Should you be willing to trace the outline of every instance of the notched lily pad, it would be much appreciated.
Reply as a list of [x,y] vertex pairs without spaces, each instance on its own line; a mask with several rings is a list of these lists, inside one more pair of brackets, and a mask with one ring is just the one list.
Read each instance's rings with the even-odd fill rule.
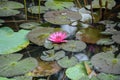
[[27,74],[27,75],[35,77],[46,76],[51,75],[58,72],[60,69],[61,71],[61,67],[55,62],[54,61],[50,62],[39,60],[38,59],[39,64],[36,69],[35,69]]
[[61,46],[62,48],[63,49],[67,51],[74,52],[79,52],[85,49],[86,48],[86,44],[82,41],[78,41],[70,40],[66,43],[65,43]]
[[1,71],[0,69],[0,76],[9,77],[19,75],[24,74],[28,72],[33,70],[37,65],[37,60],[31,57],[20,60],[21,59],[23,55],[21,54],[4,54],[6,55],[1,55],[0,58],[0,65],[1,63],[0,67]]
[[43,27],[40,27],[36,28],[32,30],[28,33],[27,38],[32,42],[40,46],[44,45],[45,40],[47,39],[52,32],[59,31],[61,29],[59,28],[54,28],[46,27],[48,28]]
[[71,67],[77,64],[78,62],[77,58],[75,57],[68,58],[68,56],[66,56],[61,59],[56,62],[62,67],[65,68]]
[[57,60],[65,56],[65,52],[64,51],[60,51],[56,52],[53,50],[47,50],[49,51],[45,51],[44,50],[43,55],[42,54],[40,58],[45,61],[52,61]]
[[[82,77],[87,76],[87,73],[84,65],[82,61],[81,63],[79,63],[74,66],[67,69],[66,72],[65,72],[67,77],[73,80],[81,80]],[[82,78],[82,80],[83,80],[83,79]]]
[[28,46],[29,45],[29,41],[27,40],[26,36],[29,31],[27,30],[19,30],[18,32],[14,32],[11,28],[7,27],[4,27],[0,28],[0,33],[1,31],[0,35],[1,39],[0,37],[0,54],[8,54],[19,51]]
[[45,4],[46,7],[52,10],[63,10],[67,8],[70,8],[74,6],[74,3],[72,2],[59,1],[49,0],[47,0]]
[[78,20],[82,18],[80,14],[77,12],[66,10],[63,10],[59,11],[51,11],[44,14],[44,19],[49,22],[55,24],[69,24],[73,21],[74,21]]
[[40,24],[36,22],[26,22],[28,23],[23,23],[19,25],[21,27],[19,28],[28,29],[32,29],[36,27],[40,26]]
[[106,73],[119,74],[120,74],[120,68],[119,70],[120,66],[120,58],[114,58],[114,54],[110,51],[109,51],[105,53],[103,52],[99,53],[95,55],[91,58],[91,61],[94,66],[98,71]]
[[44,6],[40,6],[40,13],[39,12],[39,6],[33,6],[29,8],[28,7],[28,12],[32,13],[33,14],[37,14],[44,13],[48,10],[48,8]]

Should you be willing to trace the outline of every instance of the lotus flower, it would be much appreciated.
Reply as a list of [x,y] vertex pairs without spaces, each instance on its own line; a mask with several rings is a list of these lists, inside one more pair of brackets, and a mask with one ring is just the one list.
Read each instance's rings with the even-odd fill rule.
[[67,40],[64,40],[67,36],[66,32],[54,32],[56,33],[52,33],[48,39],[49,40],[53,42],[54,43],[58,43],[67,42]]

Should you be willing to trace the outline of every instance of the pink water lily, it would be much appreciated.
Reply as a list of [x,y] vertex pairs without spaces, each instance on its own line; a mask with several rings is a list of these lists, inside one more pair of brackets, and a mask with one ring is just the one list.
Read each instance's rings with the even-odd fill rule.
[[67,36],[66,32],[61,32],[63,31],[59,32],[56,32],[52,33],[48,39],[49,40],[53,42],[54,43],[58,43],[67,42],[67,40],[64,40]]

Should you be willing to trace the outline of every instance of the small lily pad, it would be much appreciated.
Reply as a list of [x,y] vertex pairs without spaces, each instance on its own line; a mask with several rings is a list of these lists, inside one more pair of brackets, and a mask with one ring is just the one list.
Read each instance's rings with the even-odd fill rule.
[[1,1],[0,4],[0,9],[15,9],[24,8],[24,5],[21,3],[13,1]]
[[113,35],[112,38],[116,43],[120,44],[120,31],[119,34]]
[[39,59],[39,61],[38,59],[39,64],[36,69],[35,69],[27,74],[29,76],[38,77],[42,76],[46,76],[54,74],[61,70],[61,67],[54,61],[50,62],[44,61]]
[[105,38],[103,39],[101,39],[97,41],[97,44],[100,45],[110,45],[114,43],[115,42],[111,39]]
[[49,9],[56,10],[64,10],[62,9],[70,8],[74,6],[74,3],[72,2],[68,2],[60,1],[48,0],[47,2],[46,0],[45,6],[49,8]]
[[1,39],[0,37],[0,54],[8,54],[19,51],[28,46],[29,45],[29,41],[27,40],[26,36],[29,31],[27,30],[19,30],[18,32],[14,32],[11,28],[7,27],[4,27],[0,28],[0,33],[1,31],[0,35]]
[[[65,72],[67,77],[73,80],[81,80],[82,77],[87,76],[87,73],[84,65],[81,61],[81,63],[79,63],[74,66],[67,69],[66,72]],[[82,78],[82,80],[83,80],[83,79]]]
[[79,52],[85,49],[86,48],[86,44],[82,41],[78,41],[70,40],[68,42],[63,44],[62,46],[62,50],[63,49],[67,51],[74,52]]
[[18,77],[14,77],[13,79],[18,80],[32,80],[32,77],[30,76],[16,76]]
[[[28,12],[32,13],[33,14],[39,14],[39,6],[33,6],[29,8],[28,7]],[[44,6],[40,6],[40,13],[45,13],[48,9],[48,8]]]
[[95,55],[91,58],[91,61],[94,66],[98,71],[106,73],[119,74],[120,74],[120,68],[119,70],[120,66],[120,58],[114,58],[114,54],[111,52],[113,51],[109,51],[105,53],[103,52],[99,53]]
[[77,58],[75,57],[68,58],[68,56],[66,56],[61,59],[56,62],[62,67],[65,68],[71,67],[77,64],[78,62]]
[[45,61],[51,61],[58,60],[63,57],[65,56],[65,52],[64,51],[60,51],[55,53],[54,50],[47,50],[49,51],[45,51],[44,50],[43,55],[42,54],[40,58]]
[[24,74],[34,69],[37,65],[37,60],[31,57],[20,60],[23,55],[21,54],[4,54],[6,55],[1,55],[0,58],[0,65],[1,63],[0,67],[1,71],[0,69],[0,76],[9,77],[15,76],[18,75]]
[[55,24],[70,24],[74,19],[74,21],[78,20],[82,18],[80,14],[77,12],[66,10],[63,10],[59,11],[50,11],[44,14],[44,19],[49,22]]
[[1,23],[4,23],[5,21],[1,19],[0,19],[0,27],[2,24]]
[[30,41],[40,46],[44,45],[45,40],[48,38],[51,33],[55,31],[59,31],[60,29],[61,28],[57,28],[43,27],[38,27],[34,29],[29,32],[27,36]]
[[4,77],[0,77],[0,80],[17,80],[15,79],[9,79]]
[[40,24],[36,22],[26,22],[28,23],[23,23],[19,25],[21,27],[19,28],[28,29],[32,29],[36,27],[40,26]]
[[0,9],[0,15],[1,17],[12,16],[20,13],[21,12],[17,10],[7,9]]

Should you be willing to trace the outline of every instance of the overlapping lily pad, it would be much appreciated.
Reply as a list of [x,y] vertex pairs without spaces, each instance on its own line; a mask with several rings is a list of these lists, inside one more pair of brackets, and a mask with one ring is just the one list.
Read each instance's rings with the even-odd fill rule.
[[56,52],[53,50],[47,50],[49,51],[45,51],[44,50],[43,55],[42,54],[40,58],[45,61],[52,61],[57,60],[65,56],[65,52],[63,51]]
[[40,26],[40,24],[36,22],[26,22],[28,23],[23,23],[19,25],[21,27],[19,28],[28,29],[32,29],[36,27]]
[[28,7],[28,12],[32,13],[33,14],[37,14],[44,13],[48,10],[48,8],[44,6],[40,6],[40,13],[39,12],[39,6],[33,6],[29,8]]
[[119,34],[113,35],[112,38],[116,43],[120,44],[120,31]]
[[16,76],[18,77],[14,77],[13,79],[18,80],[32,80],[32,77],[30,76]]
[[74,6],[74,3],[72,2],[68,2],[60,1],[48,0],[47,2],[46,0],[45,6],[50,9],[55,10],[62,10],[68,8],[70,8]]
[[114,54],[110,51],[105,53],[103,52],[97,54],[92,57],[91,61],[94,66],[98,71],[107,73],[120,74],[120,68],[119,70],[120,66],[120,58],[118,57],[119,58],[114,58]]
[[28,47],[26,46],[30,43],[29,42],[26,37],[26,36],[29,31],[25,30],[19,30],[18,32],[14,32],[11,28],[7,27],[4,27],[0,28],[0,38],[1,36],[0,41],[0,54],[8,54],[19,51],[26,47]]
[[10,77],[23,74],[27,73],[29,71],[33,70],[37,65],[37,60],[31,57],[20,60],[21,59],[23,55],[21,54],[4,54],[6,55],[1,55],[0,58],[0,65],[1,63],[0,68],[0,76]]
[[[67,77],[73,80],[81,80],[82,77],[87,76],[87,73],[83,63],[81,63],[83,62],[79,63],[74,66],[67,69],[66,72],[65,72]],[[82,80],[83,80],[83,79],[82,78]]]
[[69,41],[61,46],[62,48],[63,49],[67,51],[74,52],[79,52],[85,49],[86,48],[86,44],[82,41],[69,40]]
[[[108,9],[112,9],[116,4],[115,0],[105,0],[101,0],[102,2],[102,7],[105,8],[106,1],[107,1],[108,5],[107,7]],[[92,2],[93,8],[100,8],[99,1],[99,0],[93,0]]]
[[77,12],[66,10],[63,10],[59,11],[52,11],[45,13],[44,18],[45,20],[51,23],[56,24],[69,24],[73,21],[75,21],[81,19],[81,15]]
[[105,39],[101,39],[97,41],[97,44],[100,45],[110,45],[114,43],[114,41],[113,40],[108,38],[103,38]]
[[71,67],[77,64],[78,62],[77,58],[75,57],[68,58],[68,56],[66,56],[61,59],[56,62],[62,67],[65,68]]
[[50,62],[39,60],[38,59],[39,64],[36,69],[34,69],[31,73],[30,71],[27,75],[35,77],[46,76],[51,75],[57,73],[60,69],[61,71],[61,67],[55,62],[54,61]]
[[59,31],[61,29],[59,28],[55,28],[45,27],[47,28],[43,27],[40,27],[36,28],[30,31],[28,35],[27,36],[30,41],[40,46],[44,45],[45,40],[47,39],[52,32]]

